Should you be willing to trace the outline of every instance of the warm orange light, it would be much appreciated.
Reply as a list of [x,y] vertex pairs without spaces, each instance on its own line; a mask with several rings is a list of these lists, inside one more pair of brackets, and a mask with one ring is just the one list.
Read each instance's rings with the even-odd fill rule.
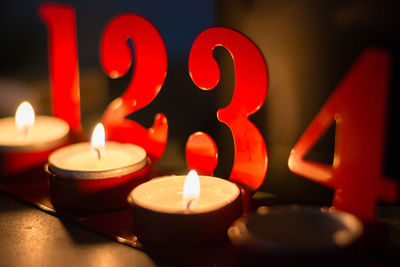
[[102,123],[98,123],[94,129],[93,132],[91,140],[91,144],[92,150],[94,150],[96,152],[99,159],[101,158],[101,153],[105,148],[105,132],[104,127]]
[[196,171],[195,170],[191,170],[186,177],[184,184],[183,191],[183,200],[185,208],[188,210],[192,209],[196,204],[198,198],[200,194],[200,182],[199,177]]
[[27,136],[28,135],[30,130],[34,127],[35,119],[35,114],[33,108],[29,102],[25,101],[23,101],[18,107],[15,116],[15,123],[17,128],[19,132],[25,136]]

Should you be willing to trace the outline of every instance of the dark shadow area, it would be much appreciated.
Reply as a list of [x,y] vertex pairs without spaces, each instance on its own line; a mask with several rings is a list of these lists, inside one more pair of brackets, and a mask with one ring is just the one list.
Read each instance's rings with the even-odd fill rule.
[[16,200],[19,199],[12,196],[1,193],[0,196],[1,199],[0,204],[0,214],[5,214],[11,212],[16,212],[29,209],[29,208],[22,204],[20,200]]
[[391,87],[390,93],[388,97],[388,111],[387,128],[386,151],[384,160],[385,166],[385,174],[389,177],[395,177],[399,183],[400,181],[400,171],[398,167],[400,161],[400,157],[399,153],[400,149],[400,141],[398,137],[400,136],[399,118],[400,110],[399,102],[400,100],[400,95],[399,91],[400,87],[400,47],[398,42],[395,42],[392,48],[392,52],[393,56],[390,85]]

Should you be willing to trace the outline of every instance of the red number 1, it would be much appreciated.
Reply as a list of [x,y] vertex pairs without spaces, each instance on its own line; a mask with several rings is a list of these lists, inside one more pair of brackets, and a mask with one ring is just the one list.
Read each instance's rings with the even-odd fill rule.
[[70,126],[72,131],[81,131],[81,123],[79,76],[75,16],[75,9],[69,6],[56,4],[42,4],[39,8],[39,15],[46,26],[48,31],[49,49],[49,59],[51,88],[53,109],[54,115],[66,121]]
[[[384,178],[382,174],[382,163],[384,150],[387,88],[388,89],[389,57],[382,52],[369,50],[365,52],[355,64],[328,101],[322,108],[306,131],[294,147],[289,158],[288,165],[291,171],[323,184],[335,188],[333,206],[339,209],[353,213],[363,219],[370,220],[375,219],[375,204],[377,200],[394,201],[396,197],[396,186],[395,182]],[[334,161],[332,166],[307,161],[303,158],[320,137],[333,122],[337,122]]]

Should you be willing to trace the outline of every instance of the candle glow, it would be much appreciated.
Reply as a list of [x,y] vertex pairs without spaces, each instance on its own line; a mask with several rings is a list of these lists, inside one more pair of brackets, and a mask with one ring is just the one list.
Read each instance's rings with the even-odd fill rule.
[[18,132],[26,138],[34,126],[35,120],[35,114],[32,106],[29,102],[25,101],[23,101],[18,107],[15,116],[15,124],[18,130]]
[[92,151],[96,152],[97,157],[100,159],[101,159],[101,154],[104,153],[105,147],[105,132],[104,127],[102,123],[98,123],[94,129],[93,132],[91,140],[91,145]]
[[134,233],[140,240],[142,244],[185,245],[198,244],[208,244],[225,240],[227,230],[234,220],[242,214],[240,191],[237,185],[221,178],[202,175],[198,176],[195,171],[190,171],[188,175],[173,175],[154,178],[135,187],[129,194],[128,201],[132,208],[134,219]]
[[190,211],[190,208],[194,208],[196,204],[200,194],[200,181],[197,173],[195,170],[191,170],[188,174],[185,180],[183,188],[183,204],[186,210]]

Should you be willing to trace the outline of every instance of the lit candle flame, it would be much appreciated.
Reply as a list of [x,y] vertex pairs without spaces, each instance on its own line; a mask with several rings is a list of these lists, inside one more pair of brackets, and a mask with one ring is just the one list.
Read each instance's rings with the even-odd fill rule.
[[34,126],[35,120],[35,114],[33,108],[29,102],[25,101],[23,101],[18,107],[15,116],[15,123],[18,130],[20,134],[21,134],[26,138]]
[[200,194],[200,181],[197,173],[195,170],[191,170],[188,174],[185,180],[183,190],[183,200],[184,206],[187,211],[190,211],[190,209],[193,209],[196,204]]
[[105,132],[104,127],[102,123],[98,123],[94,129],[93,132],[91,140],[91,148],[96,152],[98,159],[101,159],[101,154],[105,148]]

